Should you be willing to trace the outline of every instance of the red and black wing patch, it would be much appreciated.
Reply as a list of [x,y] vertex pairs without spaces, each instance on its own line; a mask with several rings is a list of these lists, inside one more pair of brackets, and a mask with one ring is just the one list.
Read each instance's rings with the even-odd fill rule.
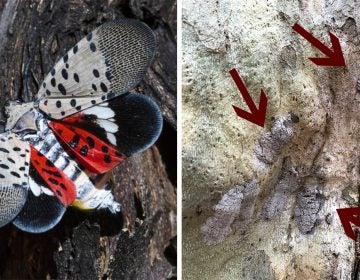
[[13,222],[15,226],[24,231],[34,233],[41,233],[49,230],[59,223],[67,208],[76,198],[76,190],[73,181],[65,175],[63,171],[57,167],[41,153],[32,146],[30,146],[29,186],[32,191],[29,192],[25,205]]
[[59,169],[49,160],[41,153],[31,146],[31,153],[30,160],[32,165],[36,171],[46,184],[51,190],[61,203],[65,206],[69,206],[76,198],[76,189],[73,181],[65,175],[63,171]]
[[144,150],[151,146],[158,138],[162,128],[162,115],[157,105],[149,98],[140,94],[131,93],[97,105],[65,118],[59,121],[51,121],[49,125],[65,149],[70,152],[74,156],[78,163],[91,172],[97,174],[101,174],[109,171],[119,164],[127,157]]
[[[57,122],[51,122],[49,125],[61,141],[60,142],[66,144],[66,150],[69,150],[75,157],[81,166],[93,173],[104,173],[112,169],[119,164],[125,159],[125,155],[119,153],[115,147],[107,143],[88,131],[78,127],[73,124]],[[69,117],[74,119],[76,117]]]

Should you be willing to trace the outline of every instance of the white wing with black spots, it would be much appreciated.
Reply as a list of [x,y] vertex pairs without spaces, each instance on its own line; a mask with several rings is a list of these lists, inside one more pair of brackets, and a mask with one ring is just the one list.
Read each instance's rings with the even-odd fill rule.
[[69,51],[55,66],[46,77],[40,88],[35,105],[48,116],[55,119],[61,119],[77,112],[125,93],[140,82],[153,58],[155,45],[154,35],[150,28],[138,21],[124,19],[106,23],[90,33]]
[[29,144],[17,138],[15,134],[11,133],[5,133],[0,135],[0,227],[12,221],[16,217],[23,207],[26,201],[28,193],[28,181],[29,165],[30,151]]

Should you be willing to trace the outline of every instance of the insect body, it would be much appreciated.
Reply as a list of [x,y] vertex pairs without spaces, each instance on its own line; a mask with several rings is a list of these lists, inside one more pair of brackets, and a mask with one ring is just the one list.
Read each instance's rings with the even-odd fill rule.
[[11,101],[6,108],[7,119],[6,132],[0,135],[0,227],[11,222],[20,229],[30,232],[44,232],[55,226],[61,219],[67,207],[71,205],[84,209],[94,209],[105,208],[114,213],[120,211],[120,204],[114,200],[106,174],[128,157],[149,148],[157,139],[162,129],[162,117],[159,109],[153,101],[143,95],[129,92],[143,77],[153,58],[155,42],[153,33],[145,24],[132,20],[117,20],[103,25],[90,33],[69,51],[55,66],[45,78],[34,102],[22,104]]

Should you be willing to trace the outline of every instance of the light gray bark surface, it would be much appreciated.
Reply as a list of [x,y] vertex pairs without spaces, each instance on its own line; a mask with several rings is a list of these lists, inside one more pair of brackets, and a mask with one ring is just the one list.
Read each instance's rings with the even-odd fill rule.
[[[359,111],[360,95],[356,87],[360,66],[359,38],[360,6],[356,1],[260,1],[212,0],[200,1],[184,0],[183,5],[183,214],[183,279],[351,279],[354,263],[354,242],[344,234],[336,209],[356,206],[358,200],[360,115]],[[254,213],[249,215],[250,222],[241,229],[234,223],[224,240],[216,245],[207,245],[201,229],[209,218],[215,216],[213,208],[233,188],[255,178],[259,182],[260,191],[253,203]],[[261,87],[269,98],[265,127],[261,128],[236,116],[232,105],[248,110],[228,71],[236,67],[257,105]],[[325,44],[330,46],[328,31],[334,33],[340,40],[346,62],[346,67],[319,67],[307,58],[324,55],[291,28],[297,22]],[[287,117],[290,112],[300,119],[293,124],[293,135],[284,141],[272,135],[278,117]]]

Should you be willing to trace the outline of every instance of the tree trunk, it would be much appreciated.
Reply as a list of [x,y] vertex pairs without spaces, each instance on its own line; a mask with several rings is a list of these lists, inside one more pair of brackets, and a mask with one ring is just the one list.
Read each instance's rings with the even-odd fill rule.
[[122,204],[122,212],[116,216],[103,212],[85,213],[69,208],[59,225],[47,233],[34,235],[22,232],[11,225],[5,226],[0,232],[0,279],[163,279],[174,277],[174,267],[176,263],[175,239],[176,231],[176,45],[176,1],[125,1],[119,0],[111,1],[51,0],[33,1],[9,0],[0,2],[0,66],[1,109],[7,100],[19,99],[26,102],[33,100],[44,77],[60,57],[87,33],[106,21],[121,17],[136,18],[148,24],[154,31],[157,41],[157,51],[156,58],[140,87],[158,103],[164,116],[164,128],[161,136],[155,146],[148,150],[127,160],[114,171],[115,188],[114,193],[116,200]]
[[[355,242],[345,235],[336,208],[358,207],[359,189],[359,100],[359,29],[358,3],[354,1],[264,1],[208,0],[200,2],[184,0],[183,27],[183,206],[183,279],[359,279],[359,262],[355,254]],[[339,38],[347,67],[318,66],[307,58],[326,56],[291,28],[297,22],[327,46],[331,46],[328,30]],[[260,88],[264,91],[268,99],[265,127],[260,127],[236,115],[232,105],[250,111],[228,71],[233,68],[237,69],[256,105],[259,104]]]

